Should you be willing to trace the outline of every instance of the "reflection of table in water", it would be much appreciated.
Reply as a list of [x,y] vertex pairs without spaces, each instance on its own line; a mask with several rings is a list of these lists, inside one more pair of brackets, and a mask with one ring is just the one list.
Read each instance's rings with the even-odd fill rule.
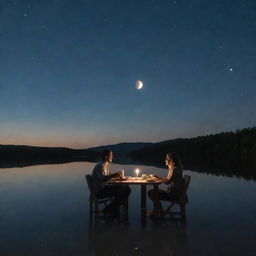
[[157,190],[162,181],[158,179],[155,180],[157,181],[148,181],[145,179],[139,178],[129,177],[126,179],[111,179],[109,182],[108,180],[108,184],[117,185],[125,185],[123,184],[130,185],[141,185],[141,217],[142,225],[145,225],[146,223],[146,186],[149,185],[153,185],[153,189],[155,189]]

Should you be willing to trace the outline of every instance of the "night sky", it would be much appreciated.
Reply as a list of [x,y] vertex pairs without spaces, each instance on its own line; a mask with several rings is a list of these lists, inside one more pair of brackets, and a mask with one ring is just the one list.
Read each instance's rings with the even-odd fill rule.
[[[19,144],[49,146],[63,146],[79,148],[123,142],[153,142],[176,138],[185,138],[256,126],[256,0],[130,0],[126,1],[110,0],[0,0],[0,144]],[[136,80],[141,80],[145,85],[140,91],[135,88]]]

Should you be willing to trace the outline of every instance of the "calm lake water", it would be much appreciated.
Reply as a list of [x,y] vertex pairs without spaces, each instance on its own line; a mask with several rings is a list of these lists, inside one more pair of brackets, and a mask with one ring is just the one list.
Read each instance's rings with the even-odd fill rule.
[[[140,186],[131,186],[132,191],[129,201],[129,225],[125,225],[115,222],[101,220],[97,225],[90,225],[88,205],[88,190],[84,175],[91,173],[94,163],[82,162],[56,165],[44,165],[19,168],[12,168],[0,169],[0,256],[33,255],[121,255],[241,255],[256,255],[256,182],[241,179],[202,174],[187,171],[191,176],[191,181],[188,193],[189,200],[185,227],[174,221],[168,221],[156,223],[147,217],[147,227],[141,227],[140,200]],[[153,173],[165,176],[167,170],[148,166],[111,164],[111,169],[115,171],[125,169],[126,174],[132,175],[135,168],[140,168],[143,173]],[[152,206],[148,199],[147,207],[149,211]]]

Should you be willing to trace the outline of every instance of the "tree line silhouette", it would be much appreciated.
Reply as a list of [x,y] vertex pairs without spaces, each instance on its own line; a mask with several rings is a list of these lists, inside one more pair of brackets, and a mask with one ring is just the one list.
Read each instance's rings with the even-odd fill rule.
[[134,159],[142,161],[148,164],[159,165],[163,165],[166,153],[170,151],[176,152],[181,158],[184,165],[185,169],[193,169],[201,172],[205,172],[205,168],[207,168],[207,172],[222,175],[243,177],[247,179],[256,179],[256,127],[247,128],[233,132],[224,132],[217,134],[185,139],[178,139],[155,144],[133,152],[129,155]]
[[39,164],[58,163],[62,163],[78,161],[95,161],[97,158],[97,153],[86,149],[73,149],[61,147],[39,147],[33,146],[11,145],[0,145],[0,168],[12,167],[21,166],[27,166]]
[[[256,127],[247,128],[233,132],[224,132],[212,135],[202,136],[186,139],[177,139],[156,143],[145,143],[142,148],[134,143],[123,143],[115,145],[109,145],[108,148],[115,150],[115,161],[122,163],[138,163],[164,167],[165,156],[167,152],[172,151],[180,155],[185,169],[189,169],[200,172],[208,173],[212,173],[216,175],[221,175],[243,177],[247,179],[252,179],[256,180]],[[92,149],[75,149],[55,147],[56,148],[44,147],[8,145],[0,145],[0,168],[20,166],[25,166],[37,164],[56,163],[61,163],[77,161],[97,161],[100,157],[100,152],[106,147],[100,147]]]

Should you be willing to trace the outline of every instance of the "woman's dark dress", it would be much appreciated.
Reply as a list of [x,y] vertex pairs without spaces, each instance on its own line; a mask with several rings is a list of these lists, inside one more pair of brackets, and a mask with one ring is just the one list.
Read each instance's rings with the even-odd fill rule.
[[173,171],[173,173],[168,182],[168,186],[166,190],[163,190],[159,189],[159,196],[160,200],[167,200],[172,199],[170,200],[175,200],[179,199],[180,196],[182,191],[183,177],[183,175],[182,171],[179,167],[175,167]]

